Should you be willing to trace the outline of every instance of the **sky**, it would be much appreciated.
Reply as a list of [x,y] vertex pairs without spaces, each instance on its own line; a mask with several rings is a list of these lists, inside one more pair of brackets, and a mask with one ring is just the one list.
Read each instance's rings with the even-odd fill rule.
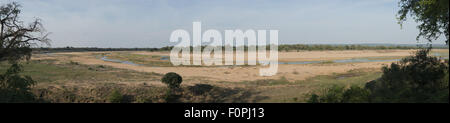
[[[399,9],[397,0],[21,0],[17,2],[23,5],[21,18],[26,22],[30,22],[34,18],[42,18],[46,30],[52,34],[48,37],[52,40],[51,47],[63,47],[67,46],[80,47],[127,48],[161,47],[175,44],[169,42],[171,32],[178,29],[188,30],[192,34],[192,22],[197,21],[202,22],[202,30],[213,29],[220,30],[224,35],[224,30],[246,29],[263,30],[279,30],[279,43],[284,44],[346,44],[369,43],[415,44],[418,32],[415,21],[409,20],[401,28],[396,19],[396,14]],[[1,0],[1,5],[12,0]],[[441,37],[437,43],[445,43]]]

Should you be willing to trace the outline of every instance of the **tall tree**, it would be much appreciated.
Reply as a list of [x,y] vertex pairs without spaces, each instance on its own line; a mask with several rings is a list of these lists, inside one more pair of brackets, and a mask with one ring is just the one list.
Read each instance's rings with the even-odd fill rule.
[[19,15],[21,12],[20,8],[20,4],[13,2],[0,6],[0,62],[7,61],[12,64],[10,68],[3,74],[0,74],[0,103],[9,102],[15,103],[17,102],[21,103],[26,102],[35,102],[34,95],[30,91],[31,87],[37,83],[28,76],[23,76],[19,73],[23,71],[23,67],[20,64],[20,60],[24,59],[28,60],[31,56],[32,51],[31,47],[34,45],[38,45],[38,43],[44,43],[48,45],[50,40],[47,38],[48,34],[43,27],[39,19],[35,19],[32,23],[26,25],[20,20]]
[[0,6],[0,26],[1,24],[0,31],[0,61],[4,61],[7,60],[11,62],[14,62],[21,59],[26,58],[30,58],[31,54],[31,47],[40,43],[44,43],[48,45],[50,40],[47,38],[48,34],[43,27],[40,19],[36,19],[26,26],[23,21],[21,21],[19,17],[21,5],[15,2],[4,5]]
[[417,41],[422,36],[430,42],[439,38],[443,33],[446,38],[446,44],[448,44],[449,38],[449,26],[448,28],[449,20],[449,0],[400,0],[399,4],[401,8],[398,12],[398,17],[400,25],[401,24],[406,21],[408,16],[412,16],[415,21],[421,24],[416,27],[420,30],[420,32],[417,37]]

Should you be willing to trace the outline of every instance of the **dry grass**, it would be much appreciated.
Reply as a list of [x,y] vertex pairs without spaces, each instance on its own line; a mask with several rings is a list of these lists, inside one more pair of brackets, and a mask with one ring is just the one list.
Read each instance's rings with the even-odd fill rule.
[[[164,62],[158,59],[162,56],[166,56],[168,52],[77,52],[73,53],[60,53],[49,55],[43,54],[33,55],[32,61],[24,65],[26,71],[22,74],[29,75],[39,83],[32,91],[46,102],[85,102],[89,103],[100,102],[108,102],[107,98],[112,90],[119,90],[125,97],[124,102],[141,103],[158,103],[165,102],[164,98],[167,88],[159,81],[163,74],[170,72],[176,72],[183,76],[182,90],[178,92],[180,96],[179,102],[245,102],[304,102],[305,96],[315,90],[338,84],[346,86],[353,85],[363,85],[367,82],[376,79],[381,75],[380,68],[391,62],[351,63],[331,63],[296,65],[279,65],[279,72],[276,76],[264,77],[259,76],[259,66],[224,67],[164,67],[136,66],[118,63],[102,61],[98,56],[108,55],[112,58],[130,60],[137,63],[153,62]],[[329,60],[345,58],[372,58],[377,56],[398,57],[410,55],[411,51],[407,50],[390,50],[388,51],[328,51],[286,52],[280,54],[280,60]],[[4,71],[7,67],[6,63],[1,63],[0,72]],[[440,50],[436,52],[448,55],[448,50]]]

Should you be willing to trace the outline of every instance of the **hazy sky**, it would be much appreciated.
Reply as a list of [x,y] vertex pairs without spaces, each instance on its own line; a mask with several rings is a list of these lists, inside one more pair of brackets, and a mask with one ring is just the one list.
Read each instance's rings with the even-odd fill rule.
[[[279,37],[280,43],[287,44],[297,43],[308,44],[339,43],[416,43],[415,38],[418,33],[415,22],[409,21],[401,29],[396,20],[396,13],[398,9],[398,0],[19,0],[23,7],[23,20],[31,20],[34,16],[43,19],[46,29],[51,33],[52,47],[74,46],[79,47],[158,47],[172,45],[169,41],[170,33],[177,29],[184,29],[192,32],[192,21],[201,21],[203,25],[203,31],[207,29],[216,29],[222,31],[226,29],[275,29],[279,30]],[[2,4],[11,0],[0,0]],[[443,40],[437,42],[444,43]]]

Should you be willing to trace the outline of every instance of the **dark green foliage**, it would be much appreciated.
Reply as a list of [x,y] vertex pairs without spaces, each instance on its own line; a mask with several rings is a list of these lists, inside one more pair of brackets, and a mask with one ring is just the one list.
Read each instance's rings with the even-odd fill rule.
[[171,72],[172,73],[169,73],[165,74],[163,78],[160,80],[165,84],[167,84],[170,89],[172,89],[179,88],[181,83],[183,82],[181,81],[183,81],[181,76],[179,74]]
[[[285,44],[283,45],[279,45],[278,48],[279,51],[296,51],[298,52],[304,50],[304,51],[331,50],[378,50],[401,49],[418,49],[418,47],[416,46],[410,46],[406,45],[404,46],[394,45],[390,46],[376,45],[366,45],[362,44],[358,45],[357,44],[353,45],[324,45],[326,44],[319,45],[297,44]],[[174,46],[167,46],[169,47],[155,48],[97,48],[93,47],[89,48],[78,47],[76,48],[72,47],[60,48],[33,48],[33,51],[38,52],[44,53],[53,52],[79,52],[102,51],[152,51],[150,52],[159,51],[171,51],[173,47]],[[436,45],[432,48],[439,49],[448,49],[448,46],[440,45],[436,46]],[[248,46],[243,47],[246,51],[248,50]],[[201,46],[202,50],[206,47],[205,46]],[[266,50],[270,50],[269,46]],[[223,50],[225,50],[225,47],[222,47]],[[234,50],[237,47],[233,47]],[[192,48],[194,47],[189,47]]]
[[110,103],[122,103],[124,99],[124,95],[123,95],[117,90],[113,90],[110,94],[108,99]]
[[163,99],[164,99],[166,103],[180,103],[181,101],[180,102],[181,95],[179,94],[181,90],[173,89],[168,89],[170,90],[166,90],[166,92],[164,96],[163,95]]
[[182,82],[183,81],[181,76],[180,75],[176,73],[171,72],[166,74],[165,74],[161,80],[164,84],[166,84],[169,88],[166,92],[166,93],[163,98],[168,103],[175,103],[180,102],[179,99],[181,96],[179,93],[180,85]]
[[415,56],[411,56],[404,59],[400,62],[391,64],[391,67],[383,67],[383,76],[379,79],[371,82],[366,85],[366,88],[370,89],[373,93],[372,95],[373,101],[378,102],[415,102],[419,103],[432,102],[448,102],[449,98],[448,93],[449,93],[448,82],[448,62],[443,62],[435,57],[428,56],[429,50],[419,50]]
[[320,103],[320,99],[321,100],[319,95],[315,94],[311,94],[308,100],[306,101],[309,103]]
[[187,88],[195,95],[202,95],[207,93],[213,89],[214,87],[214,86],[206,84],[196,84],[195,86],[191,86]]
[[371,102],[370,96],[371,94],[371,92],[367,89],[364,88],[353,86],[352,87],[344,92],[343,97],[343,103],[366,103]]
[[107,68],[103,65],[98,65],[100,66],[96,66],[99,68]]
[[73,47],[57,48],[45,48],[41,47],[43,48],[33,48],[33,51],[40,52],[45,52],[43,53],[50,52],[84,52],[101,51],[153,51],[170,51],[171,49],[165,47],[161,48],[105,48],[87,47],[76,47],[78,48]]
[[31,86],[35,85],[36,83],[35,81],[30,78],[32,77],[26,76],[22,76],[18,74],[23,71],[22,66],[18,64],[13,64],[5,73],[0,75],[0,103],[26,103],[33,102],[35,101],[34,96],[30,91]]
[[308,103],[368,103],[369,101],[370,91],[361,87],[353,86],[348,89],[343,88],[345,87],[339,86],[332,86],[334,87],[324,89],[319,95],[317,94],[312,94],[308,100]]
[[338,86],[332,86],[334,87],[327,88],[321,91],[320,94],[321,95],[316,94],[312,94],[309,100],[307,101],[310,103],[341,103],[343,98],[344,97],[342,97],[345,90],[344,87]]
[[399,3],[401,8],[398,12],[400,24],[407,20],[407,16],[413,16],[413,19],[420,24],[417,28],[421,31],[417,37],[417,39],[423,37],[430,41],[438,39],[443,33],[447,39],[446,42],[448,45],[449,35],[448,28],[449,20],[449,0],[401,0]]
[[403,59],[398,63],[392,63],[390,67],[382,67],[383,73],[381,78],[366,84],[365,88],[353,87],[346,90],[341,87],[335,87],[327,89],[319,94],[312,94],[308,102],[313,103],[359,103],[363,102],[386,103],[449,103],[449,67],[448,60],[443,61],[436,57],[428,56],[429,49],[418,50],[415,55]]
[[313,51],[320,50],[318,51],[329,50],[378,50],[397,49],[417,49],[417,47],[413,46],[375,46],[357,45],[314,45],[296,44],[292,44],[288,45],[279,45],[278,48],[279,51],[298,51],[302,50],[309,51]]
[[78,62],[70,61],[69,64],[74,65],[80,65]]

